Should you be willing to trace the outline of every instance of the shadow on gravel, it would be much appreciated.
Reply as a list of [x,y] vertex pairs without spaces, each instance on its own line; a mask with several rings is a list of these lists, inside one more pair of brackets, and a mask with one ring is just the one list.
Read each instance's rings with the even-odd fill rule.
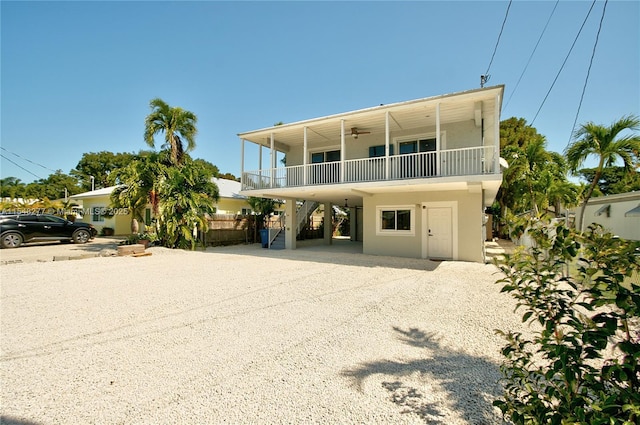
[[3,416],[0,416],[0,425],[38,425],[38,423],[36,422],[14,418],[10,416],[1,415]]
[[[381,374],[391,378],[382,382],[382,387],[389,392],[389,400],[402,408],[401,413],[415,414],[429,424],[445,424],[449,422],[443,408],[445,403],[449,404],[446,409],[457,411],[466,422],[474,424],[503,424],[500,413],[491,405],[492,401],[503,393],[498,381],[501,377],[499,366],[485,359],[442,347],[433,334],[428,334],[416,328],[405,330],[394,327],[400,341],[411,346],[426,349],[426,358],[406,361],[392,360],[383,360],[364,363],[355,368],[343,371],[342,375],[353,380],[354,386],[362,392],[365,379],[373,375]],[[415,384],[416,380],[442,388],[436,396],[445,396],[443,400],[424,393]]]
[[260,244],[237,245],[207,248],[205,252],[220,254],[240,255],[256,257],[284,259],[299,261],[304,261],[362,267],[379,267],[428,271],[434,271],[442,262],[423,259],[362,254],[362,242],[352,242],[348,240],[335,240],[332,245],[324,245],[321,240],[299,241],[298,248],[294,250],[272,249],[263,249]]
[[98,253],[106,249],[109,250],[116,250],[120,243],[124,238],[120,239],[116,238],[103,238],[97,237],[89,242],[82,244],[71,244],[71,248],[73,251],[77,251],[94,253]]

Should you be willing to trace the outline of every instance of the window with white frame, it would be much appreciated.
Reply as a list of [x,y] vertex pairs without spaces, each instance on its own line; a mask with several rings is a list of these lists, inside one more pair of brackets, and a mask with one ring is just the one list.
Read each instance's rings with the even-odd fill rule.
[[405,205],[401,206],[378,206],[376,216],[376,234],[379,235],[402,236],[410,236],[415,235],[415,206],[411,205]]
[[97,206],[92,208],[92,222],[104,222],[105,218],[103,214],[106,210],[105,207],[99,207]]

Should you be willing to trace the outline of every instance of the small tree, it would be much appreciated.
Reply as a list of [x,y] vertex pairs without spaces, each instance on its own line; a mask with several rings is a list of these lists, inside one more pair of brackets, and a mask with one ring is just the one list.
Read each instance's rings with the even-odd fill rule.
[[257,240],[257,232],[266,226],[266,220],[282,203],[277,200],[269,198],[249,197],[247,201],[251,207],[253,211],[257,214],[257,220],[255,220],[254,235],[254,240]]
[[[501,292],[508,292],[518,301],[517,308],[525,310],[521,321],[534,325],[533,338],[525,337],[522,333],[497,331],[508,340],[502,352],[506,359],[501,367],[505,385],[504,397],[493,403],[515,424],[638,424],[640,418],[640,242],[622,240],[602,231],[601,227],[593,226],[583,235],[562,225],[554,226],[529,222],[513,228],[527,228],[536,245],[529,251],[519,250],[496,264],[506,276],[497,282],[504,284]],[[577,268],[577,272],[567,275],[567,267]]]

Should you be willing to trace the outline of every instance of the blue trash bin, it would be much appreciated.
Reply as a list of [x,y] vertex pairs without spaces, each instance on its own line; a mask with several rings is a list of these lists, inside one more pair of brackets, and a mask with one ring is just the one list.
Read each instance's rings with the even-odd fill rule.
[[262,247],[263,248],[268,248],[269,238],[269,233],[268,229],[261,229],[260,232]]

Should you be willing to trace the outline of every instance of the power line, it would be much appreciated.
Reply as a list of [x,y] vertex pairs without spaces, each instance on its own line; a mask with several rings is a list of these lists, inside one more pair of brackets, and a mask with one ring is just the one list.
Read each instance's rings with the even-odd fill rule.
[[601,17],[592,52],[583,88],[579,103],[574,121],[569,139],[567,145],[570,143],[574,133],[575,128],[583,100],[587,85],[597,46],[606,10],[608,0],[605,0]]
[[[0,150],[1,149],[21,159],[30,163],[41,167],[49,171],[56,172],[56,170],[53,170],[45,166],[30,160],[19,155],[6,149],[6,148],[0,146]],[[8,160],[5,156],[4,158]]]
[[542,38],[557,7],[560,0],[557,0],[542,31],[534,48],[520,76],[505,106],[505,110],[507,108],[510,101],[518,87],[535,53]]
[[481,76],[481,87],[488,81],[490,76],[489,71],[493,61],[504,29],[512,2],[512,0],[510,0],[507,8],[500,32],[499,33],[493,53],[490,62],[484,75]]
[[543,100],[530,125],[532,126],[536,119],[539,113],[547,99],[555,84],[567,61],[578,39],[581,32],[584,27],[589,16],[595,4],[596,0],[593,0],[592,4],[578,32],[568,53],[550,87]]
[[30,171],[23,167],[18,164],[5,156],[1,154],[0,153],[0,157],[1,157],[5,159],[11,163],[15,165],[21,169],[34,176],[38,178],[38,179],[42,179],[43,178],[39,176]]

